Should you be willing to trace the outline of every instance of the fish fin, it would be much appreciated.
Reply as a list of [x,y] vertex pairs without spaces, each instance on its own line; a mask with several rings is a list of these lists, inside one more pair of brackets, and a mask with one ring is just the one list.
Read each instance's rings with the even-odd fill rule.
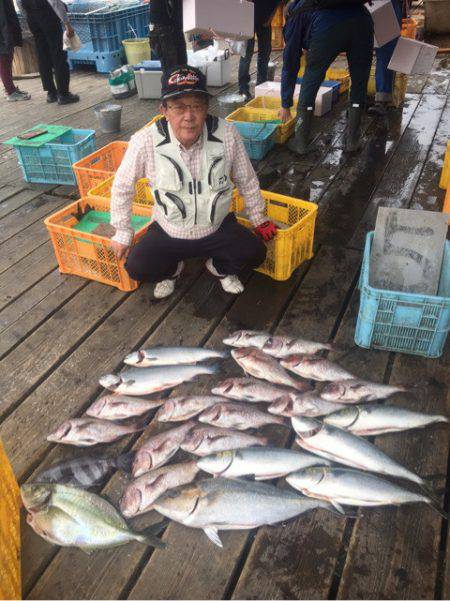
[[81,551],[89,556],[93,554],[97,549],[96,548],[86,547],[79,547]]
[[335,508],[338,513],[343,515],[347,515],[347,514],[343,507],[338,503],[334,500],[330,499],[330,502],[334,508]]
[[448,513],[443,509],[440,506],[433,498],[432,501],[430,504],[431,507],[436,511],[446,520],[450,519],[449,518]]
[[207,537],[216,545],[221,548],[223,548],[223,544],[219,536],[218,530],[215,526],[210,526],[203,529]]
[[131,473],[132,469],[132,465],[137,451],[130,451],[132,452],[125,453],[118,456],[115,461],[117,468],[127,473]]
[[137,540],[152,547],[164,549],[166,545],[158,536],[168,524],[169,520],[163,520],[137,533]]

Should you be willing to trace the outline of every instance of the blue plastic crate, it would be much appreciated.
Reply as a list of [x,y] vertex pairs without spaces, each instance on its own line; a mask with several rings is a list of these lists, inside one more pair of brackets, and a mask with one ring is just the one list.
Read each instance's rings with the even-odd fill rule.
[[360,306],[355,334],[355,342],[361,347],[408,353],[432,358],[441,357],[450,327],[450,241],[446,243],[441,272],[438,296],[433,296],[391,291],[373,288],[369,284],[369,269],[373,232],[367,235],[359,285],[361,293]]
[[76,185],[76,179],[71,165],[96,150],[94,130],[71,129],[51,142],[40,147],[16,146],[15,148],[25,181],[37,183],[48,183]]
[[71,21],[83,44],[92,44],[92,52],[110,52],[122,50],[122,40],[137,37],[146,37],[149,32],[148,28],[150,12],[149,4],[138,4],[116,9],[110,7],[104,2],[96,3],[77,3],[72,7],[70,15]]
[[278,128],[278,124],[267,123],[263,122],[248,122],[234,121],[233,123],[238,130],[243,140],[245,147],[250,158],[255,160],[259,160],[263,158],[275,144],[275,135]]
[[81,66],[91,66],[95,67],[96,71],[100,73],[108,73],[120,67],[124,61],[125,55],[123,48],[110,52],[97,52],[93,50],[92,43],[87,43],[78,52],[68,51],[68,57],[70,69],[75,69]]

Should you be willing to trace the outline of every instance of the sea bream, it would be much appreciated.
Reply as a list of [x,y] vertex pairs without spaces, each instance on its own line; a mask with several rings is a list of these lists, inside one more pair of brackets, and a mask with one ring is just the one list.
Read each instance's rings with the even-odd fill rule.
[[51,543],[69,547],[77,547],[89,552],[95,550],[116,547],[135,540],[147,545],[164,548],[164,543],[155,535],[161,531],[163,523],[157,524],[142,532],[133,532],[117,510],[107,501],[98,495],[84,490],[57,484],[26,484],[21,487],[21,494],[25,507],[30,513],[27,517],[27,521],[36,532]]
[[270,404],[268,408],[269,413],[291,417],[302,415],[310,417],[317,417],[327,415],[345,407],[347,405],[325,401],[321,398],[317,392],[312,391],[301,394],[293,393],[284,396]]
[[107,477],[115,470],[120,469],[127,473],[131,473],[131,464],[135,453],[128,453],[115,457],[106,455],[92,456],[87,455],[54,464],[40,472],[33,479],[35,483],[55,483],[84,488],[88,488],[96,486],[104,482]]
[[242,348],[253,347],[261,349],[271,336],[268,332],[251,330],[238,330],[223,339],[224,344],[237,348]]
[[125,424],[101,420],[94,418],[87,417],[85,418],[74,418],[66,421],[53,432],[47,436],[47,441],[63,444],[67,444],[82,447],[92,446],[97,444],[113,442],[124,436],[141,431],[146,427],[142,422],[129,424]]
[[[237,400],[251,402],[264,402],[271,403],[293,391],[291,387],[275,385],[257,378],[247,377],[240,378],[231,378],[224,380],[216,385],[212,390],[212,394],[222,395]],[[307,391],[312,388],[307,381],[298,381],[297,386],[297,391]]]
[[289,449],[263,446],[238,449],[213,454],[200,458],[197,462],[198,467],[202,470],[215,476],[222,476],[228,478],[234,478],[250,476],[257,480],[264,480],[282,477],[291,472],[317,465],[329,465],[328,461],[318,456],[303,452]]
[[120,509],[123,515],[128,518],[143,514],[151,510],[153,502],[161,495],[168,490],[175,487],[192,482],[200,470],[195,461],[188,462],[164,466],[149,472],[141,476],[130,483],[125,490],[120,502]]
[[91,417],[95,417],[100,419],[113,420],[120,420],[143,415],[160,406],[164,403],[164,399],[151,400],[141,399],[126,396],[118,394],[110,394],[102,396],[98,399],[87,409],[86,414]]
[[190,527],[203,529],[208,538],[219,547],[223,546],[219,536],[218,530],[241,530],[250,529],[265,525],[273,525],[290,519],[312,509],[321,508],[335,512],[332,506],[327,502],[303,497],[289,490],[282,489],[265,483],[216,478],[203,480],[167,491],[154,502],[154,508],[163,515],[175,521]]
[[150,394],[174,387],[183,383],[191,381],[200,375],[212,375],[218,372],[216,366],[190,365],[171,365],[173,366],[141,368],[132,368],[125,370],[118,375],[110,374],[101,377],[99,381],[100,385],[118,394],[137,396]]
[[165,401],[156,414],[156,419],[161,422],[172,422],[183,421],[194,417],[203,411],[219,402],[227,402],[226,398],[214,395],[192,395],[190,396],[183,396],[173,397]]
[[180,426],[164,431],[149,438],[136,452],[132,467],[133,477],[137,477],[168,462],[175,454],[191,429],[195,426],[195,422],[189,421]]
[[224,403],[218,403],[203,411],[198,418],[199,422],[226,428],[234,428],[238,430],[244,430],[254,428],[258,428],[267,425],[287,425],[283,418],[275,416],[259,410],[253,406],[246,404],[229,401]]
[[280,360],[281,366],[304,378],[319,381],[330,381],[350,379],[355,378],[352,374],[337,364],[322,357],[303,355],[294,355]]
[[291,473],[285,478],[288,483],[303,494],[310,497],[326,500],[333,504],[335,503],[356,506],[370,506],[397,505],[412,503],[427,503],[447,519],[447,516],[433,498],[407,489],[382,477],[352,469],[331,467],[312,467]]
[[324,400],[350,404],[355,403],[366,402],[384,399],[396,393],[409,391],[409,388],[404,386],[396,386],[374,383],[358,379],[346,379],[339,380],[325,384],[321,390],[320,395]]
[[269,382],[294,388],[300,390],[304,390],[304,383],[291,377],[285,369],[279,364],[277,360],[265,354],[260,350],[253,348],[239,348],[231,351],[231,354],[240,367],[248,374],[257,378],[269,381]]
[[448,423],[449,419],[442,415],[432,415],[412,411],[395,406],[378,405],[372,406],[363,406],[354,405],[343,409],[327,416],[324,421],[329,424],[341,428],[358,435],[369,436],[402,431],[417,428],[422,428],[435,423]]
[[198,456],[202,456],[217,452],[240,448],[267,444],[267,438],[260,436],[252,435],[231,429],[214,427],[215,426],[199,426],[188,433],[181,445],[182,449]]
[[276,358],[282,358],[297,354],[307,354],[305,355],[315,354],[321,351],[328,350],[333,350],[333,345],[326,343],[322,343],[300,338],[277,336],[272,336],[263,344],[262,351]]
[[304,449],[332,461],[365,471],[369,471],[412,481],[426,488],[426,482],[418,475],[395,461],[370,442],[354,434],[308,417],[295,417],[291,420],[294,429],[298,436],[296,440],[297,444]]
[[144,349],[131,353],[125,357],[124,362],[128,365],[139,367],[168,366],[171,365],[194,364],[211,359],[223,359],[229,356],[229,352],[221,351],[199,347],[155,347],[148,349]]

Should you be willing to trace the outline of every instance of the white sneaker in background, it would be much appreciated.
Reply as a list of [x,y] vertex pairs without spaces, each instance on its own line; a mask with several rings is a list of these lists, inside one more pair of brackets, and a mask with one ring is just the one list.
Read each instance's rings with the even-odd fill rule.
[[178,263],[177,269],[173,277],[169,279],[164,280],[156,284],[154,290],[154,297],[158,299],[162,299],[168,297],[173,294],[175,288],[175,284],[177,279],[181,273],[184,267],[184,262],[182,261]]
[[18,88],[16,88],[16,89],[12,94],[8,95],[6,95],[6,100],[10,102],[29,100],[31,99],[31,95],[27,92],[22,91]]
[[219,274],[212,263],[212,259],[208,259],[206,263],[206,267],[214,276],[218,277],[222,286],[223,290],[231,294],[239,294],[244,291],[244,287],[237,275],[223,275]]

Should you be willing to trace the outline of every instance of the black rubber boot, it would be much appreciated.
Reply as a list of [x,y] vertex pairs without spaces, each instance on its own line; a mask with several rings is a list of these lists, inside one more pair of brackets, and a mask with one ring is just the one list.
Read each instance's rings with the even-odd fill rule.
[[369,107],[368,111],[368,114],[377,117],[385,117],[387,113],[387,103],[385,102],[376,102],[373,106]]
[[359,106],[351,106],[348,110],[348,118],[346,136],[346,146],[345,148],[346,152],[354,152],[358,150],[361,146],[362,141],[361,138],[361,120],[363,112],[363,107]]
[[301,108],[298,114],[298,119],[294,137],[288,141],[288,148],[292,151],[302,156],[307,154],[311,150],[310,145],[310,137],[314,115],[314,110],[309,110],[305,108]]

